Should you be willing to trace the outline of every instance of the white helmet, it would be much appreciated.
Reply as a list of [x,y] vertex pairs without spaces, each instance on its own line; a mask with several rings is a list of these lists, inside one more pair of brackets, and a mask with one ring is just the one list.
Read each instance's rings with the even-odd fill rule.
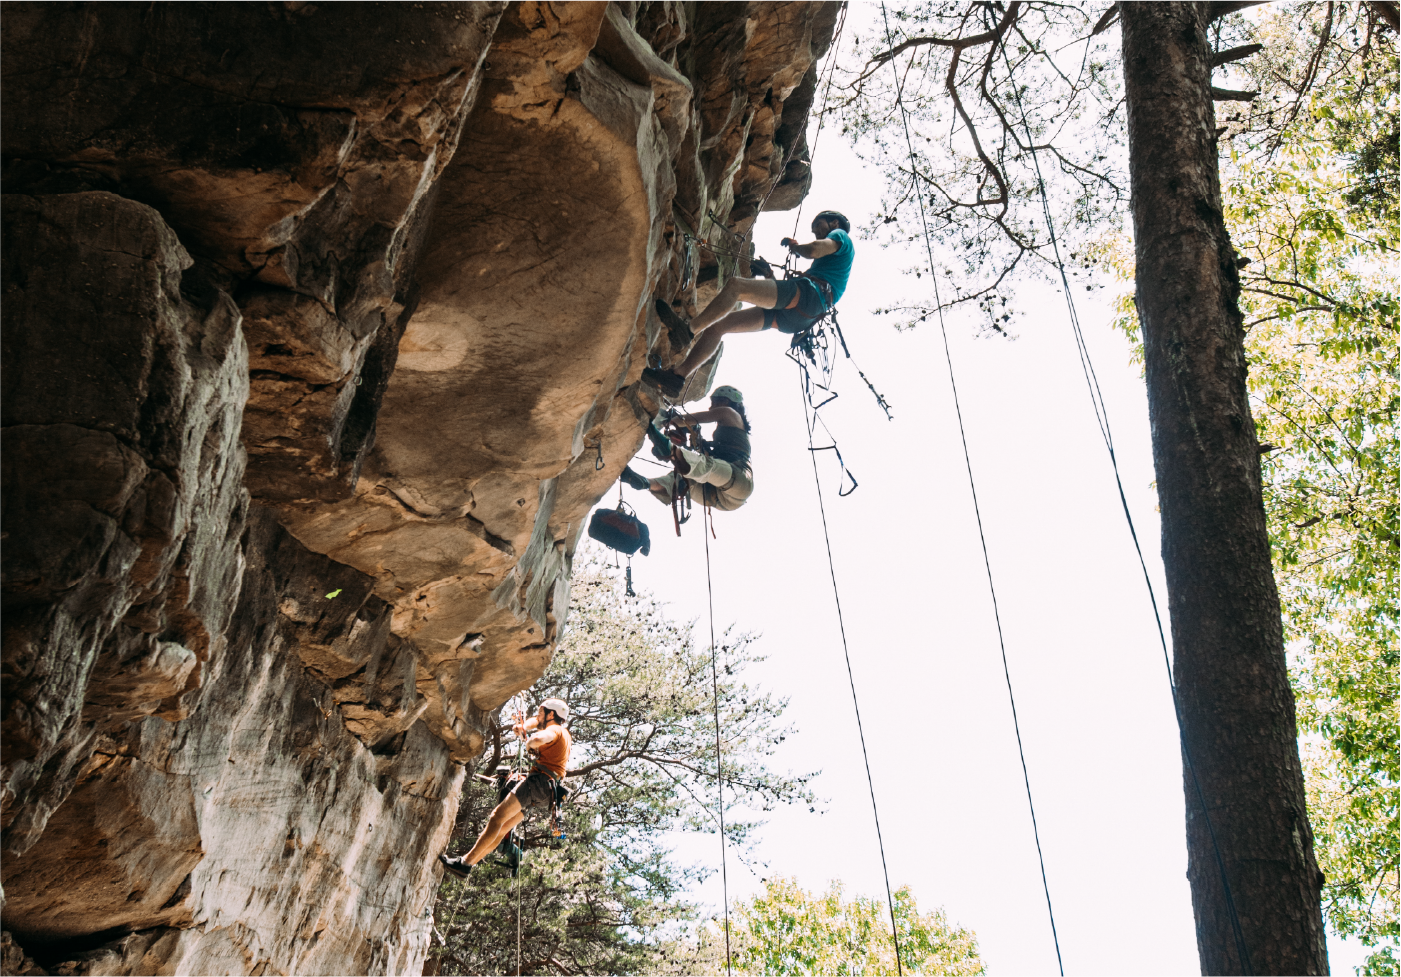
[[558,698],[549,698],[540,703],[540,708],[554,712],[560,722],[568,722],[569,718],[569,708],[565,702]]

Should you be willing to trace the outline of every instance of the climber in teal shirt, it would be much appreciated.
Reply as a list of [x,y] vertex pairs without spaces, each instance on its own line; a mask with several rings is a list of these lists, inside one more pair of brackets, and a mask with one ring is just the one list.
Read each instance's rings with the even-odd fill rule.
[[[687,327],[699,337],[685,359],[674,370],[644,369],[642,377],[672,399],[680,395],[690,374],[714,355],[724,335],[775,328],[782,333],[794,334],[808,327],[840,299],[848,283],[854,256],[849,220],[839,212],[828,210],[817,215],[812,222],[814,240],[805,244],[786,237],[781,243],[794,253],[814,261],[804,276],[777,281],[766,278],[732,277],[705,309],[687,325],[664,300],[656,300],[657,314],[673,331]],[[741,301],[753,306],[730,312]]]

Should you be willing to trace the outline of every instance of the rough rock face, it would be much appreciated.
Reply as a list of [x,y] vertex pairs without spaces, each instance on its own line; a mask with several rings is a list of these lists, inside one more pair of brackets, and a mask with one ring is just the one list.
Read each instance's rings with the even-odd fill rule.
[[477,756],[503,702],[542,673],[567,612],[570,565],[586,516],[636,449],[657,402],[636,382],[647,361],[678,358],[650,308],[656,296],[693,309],[736,267],[707,258],[684,292],[687,234],[734,248],[761,208],[796,205],[809,181],[802,133],[836,3],[537,3],[439,4],[8,4],[3,42],[3,718],[0,722],[5,970],[75,973],[411,972],[421,969],[430,938],[435,853],[449,840],[465,761]]

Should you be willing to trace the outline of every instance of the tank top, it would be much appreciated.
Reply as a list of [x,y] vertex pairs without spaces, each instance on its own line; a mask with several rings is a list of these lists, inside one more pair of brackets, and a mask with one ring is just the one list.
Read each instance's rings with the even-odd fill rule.
[[751,447],[749,435],[743,428],[722,426],[716,426],[713,439],[709,443],[710,454],[714,458],[749,468]]
[[570,752],[572,747],[572,738],[567,730],[561,725],[552,723],[546,730],[556,734],[552,740],[537,749],[537,763],[560,779],[565,776]]

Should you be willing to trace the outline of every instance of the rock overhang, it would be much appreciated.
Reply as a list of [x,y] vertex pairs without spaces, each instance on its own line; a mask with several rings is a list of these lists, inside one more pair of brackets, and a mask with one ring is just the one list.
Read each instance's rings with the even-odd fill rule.
[[[191,434],[129,438],[76,496],[107,500],[119,562],[102,565],[78,544],[38,562],[73,570],[63,589],[18,579],[24,533],[7,541],[6,601],[28,609],[6,622],[5,844],[6,922],[37,940],[124,927],[138,930],[74,961],[75,972],[276,968],[303,972],[414,969],[426,951],[432,856],[451,829],[462,762],[479,754],[498,705],[543,673],[567,612],[570,565],[588,514],[635,451],[658,402],[636,379],[647,360],[677,357],[650,307],[657,295],[692,310],[742,266],[707,263],[699,285],[682,291],[684,235],[741,237],[761,207],[801,199],[804,116],[837,4],[684,4],[671,2],[115,7],[11,4],[6,13],[5,185],[55,212],[113,194],[119,230],[172,236],[132,336],[182,332],[174,367],[125,401],[75,375],[48,403],[87,399]],[[75,850],[73,830],[107,806],[130,846],[105,854]],[[55,343],[27,369],[63,374],[72,321],[51,294],[31,319],[53,323]],[[71,300],[100,314],[128,280],[116,273]],[[96,885],[64,894],[52,882],[86,860]],[[43,672],[78,633],[85,649],[76,670]],[[194,811],[161,834],[150,819],[165,808]],[[79,249],[92,233],[70,216],[58,222]],[[194,395],[170,400],[171,378],[194,377]],[[6,448],[27,438],[7,406]],[[67,593],[108,594],[101,615]],[[18,689],[48,695],[44,720]],[[6,344],[29,328],[7,315]],[[6,287],[28,271],[7,259]],[[148,525],[120,514],[138,501]]]

